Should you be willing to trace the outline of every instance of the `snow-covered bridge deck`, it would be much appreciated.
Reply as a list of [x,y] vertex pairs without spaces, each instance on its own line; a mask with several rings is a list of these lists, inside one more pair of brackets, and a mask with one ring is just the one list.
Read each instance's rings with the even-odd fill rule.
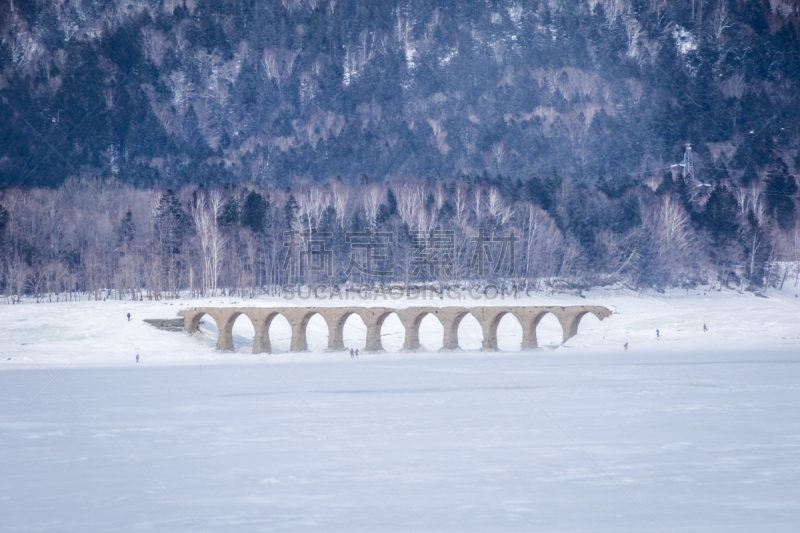
[[458,327],[464,317],[470,314],[478,320],[483,332],[482,349],[497,350],[497,327],[504,315],[511,314],[518,320],[523,330],[522,349],[537,348],[536,327],[547,313],[553,314],[561,323],[564,342],[576,335],[581,318],[588,313],[593,313],[600,321],[612,314],[610,310],[601,306],[508,306],[446,307],[411,307],[399,309],[379,307],[285,307],[275,308],[253,307],[201,307],[182,310],[178,314],[184,318],[184,327],[187,332],[194,333],[202,317],[207,314],[213,318],[219,329],[217,347],[222,350],[233,350],[233,324],[239,316],[246,315],[252,323],[255,330],[253,353],[270,353],[269,328],[274,318],[280,314],[287,319],[292,329],[290,352],[308,351],[306,328],[312,316],[319,314],[326,322],[329,332],[327,350],[344,350],[343,330],[346,320],[353,314],[358,315],[367,327],[366,351],[379,351],[383,349],[381,341],[381,328],[386,318],[393,313],[397,315],[405,329],[404,351],[420,349],[419,328],[424,317],[429,314],[438,318],[444,328],[443,349],[459,349]]

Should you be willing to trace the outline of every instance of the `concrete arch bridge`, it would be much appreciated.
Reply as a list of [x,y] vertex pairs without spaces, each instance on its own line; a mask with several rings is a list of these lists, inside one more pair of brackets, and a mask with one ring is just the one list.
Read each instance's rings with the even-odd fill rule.
[[326,322],[329,331],[327,351],[344,350],[343,331],[346,320],[354,313],[362,319],[367,328],[365,351],[382,351],[381,328],[387,317],[395,312],[405,329],[404,351],[420,349],[419,330],[422,320],[429,314],[438,318],[444,329],[443,350],[459,349],[458,328],[463,318],[469,314],[476,318],[481,326],[483,335],[482,350],[497,350],[497,329],[501,319],[507,314],[513,315],[519,322],[523,330],[522,350],[537,348],[536,327],[545,315],[552,313],[561,323],[564,342],[576,335],[580,321],[585,314],[591,313],[601,320],[612,315],[610,310],[601,306],[568,306],[562,307],[514,306],[446,307],[411,307],[399,309],[376,307],[286,307],[276,308],[254,307],[201,307],[182,310],[178,314],[184,318],[184,330],[194,334],[203,315],[211,315],[219,329],[217,347],[221,350],[233,350],[233,324],[239,316],[246,315],[254,326],[253,353],[269,353],[271,349],[269,337],[269,327],[276,316],[281,315],[286,318],[292,329],[290,352],[308,351],[306,328],[312,316],[319,314]]

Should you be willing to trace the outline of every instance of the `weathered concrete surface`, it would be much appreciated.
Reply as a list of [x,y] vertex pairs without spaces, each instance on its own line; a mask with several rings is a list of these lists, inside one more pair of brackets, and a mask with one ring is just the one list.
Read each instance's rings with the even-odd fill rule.
[[429,314],[436,316],[444,327],[443,350],[458,350],[458,328],[461,321],[467,314],[471,314],[478,320],[483,332],[482,350],[497,350],[497,327],[504,315],[510,314],[516,317],[523,329],[522,350],[537,348],[536,328],[545,314],[552,313],[561,323],[564,342],[576,335],[581,318],[587,313],[591,313],[601,320],[611,316],[611,310],[601,306],[569,306],[563,307],[521,306],[487,307],[414,307],[399,309],[376,307],[345,307],[223,308],[205,307],[182,310],[178,314],[184,318],[184,330],[194,334],[202,317],[207,314],[213,318],[219,329],[217,347],[221,350],[233,350],[232,326],[239,315],[246,315],[253,324],[255,331],[253,353],[269,353],[271,349],[268,331],[273,320],[279,313],[286,318],[292,329],[290,352],[308,351],[306,328],[309,321],[315,314],[321,315],[328,326],[329,336],[327,351],[344,350],[343,327],[349,316],[355,314],[359,316],[367,327],[366,346],[365,351],[379,351],[383,349],[380,334],[383,323],[390,314],[396,313],[405,329],[404,350],[420,350],[419,327],[424,317]]
[[184,319],[144,319],[144,323],[145,322],[159,329],[169,331],[181,331],[185,329]]

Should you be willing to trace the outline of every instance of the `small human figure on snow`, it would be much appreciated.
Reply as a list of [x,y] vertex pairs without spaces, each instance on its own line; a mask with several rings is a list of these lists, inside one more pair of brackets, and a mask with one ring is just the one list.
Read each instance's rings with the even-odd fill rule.
[[656,330],[657,338],[659,338],[660,337],[660,333],[658,329]]
[[706,332],[708,331],[708,329],[705,323],[703,325],[703,331]]
[[137,353],[136,358],[136,363],[140,362],[139,361],[139,356]]
[[354,356],[354,351],[351,347],[350,351],[350,355],[352,359]]
[[627,351],[628,347],[628,343],[626,342],[624,345],[624,350]]
[[127,313],[127,319],[129,322],[131,317],[130,313]]
[[359,351],[357,348],[355,351],[355,356],[357,359]]

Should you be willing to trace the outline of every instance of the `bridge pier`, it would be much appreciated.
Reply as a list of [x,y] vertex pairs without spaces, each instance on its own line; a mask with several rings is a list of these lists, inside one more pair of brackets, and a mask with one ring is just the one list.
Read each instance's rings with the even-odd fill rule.
[[196,333],[200,319],[207,314],[213,318],[219,329],[217,348],[221,350],[234,350],[232,331],[233,324],[240,315],[245,314],[254,326],[253,354],[270,353],[269,329],[276,315],[282,314],[290,324],[292,332],[290,352],[308,351],[307,326],[312,316],[319,313],[327,323],[329,333],[327,351],[344,350],[343,333],[344,324],[350,315],[357,314],[367,327],[366,344],[364,351],[382,351],[381,328],[386,318],[392,313],[396,313],[405,329],[404,351],[420,350],[419,329],[422,321],[427,314],[435,315],[443,326],[443,350],[459,350],[458,328],[465,315],[470,314],[478,320],[483,334],[482,350],[497,350],[497,329],[500,321],[507,313],[515,316],[522,327],[522,351],[537,348],[536,328],[546,313],[552,313],[562,325],[564,343],[577,334],[580,319],[588,313],[593,313],[600,321],[612,315],[610,310],[600,306],[568,306],[564,307],[522,306],[485,306],[469,308],[454,307],[412,307],[401,309],[377,307],[366,308],[361,307],[211,308],[195,308],[183,310],[177,313],[184,318],[184,329],[190,333]]
[[314,313],[310,309],[300,308],[288,308],[282,311],[282,313],[290,324],[291,330],[290,352],[298,352],[307,351],[308,347],[306,333],[306,329],[308,322]]
[[367,328],[365,351],[368,352],[376,352],[383,351],[381,336],[381,329],[385,320],[392,312],[383,312],[383,310],[378,310],[361,317]]
[[420,348],[419,335],[419,327],[422,320],[428,312],[417,313],[413,307],[396,311],[397,316],[398,316],[405,330],[405,335],[403,351],[413,351]]
[[219,329],[219,333],[217,343],[217,349],[225,351],[233,351],[234,349],[232,330],[233,324],[240,313],[222,311],[218,313],[220,320],[216,323]]
[[253,344],[253,354],[271,353],[271,344],[269,336],[269,329],[274,319],[278,314],[277,312],[269,312],[263,313],[250,312],[246,313],[250,319],[254,327],[255,332]]
[[332,308],[327,314],[326,322],[328,323],[329,335],[327,351],[339,351],[345,349],[343,338],[343,328],[349,316],[356,313],[351,310]]

